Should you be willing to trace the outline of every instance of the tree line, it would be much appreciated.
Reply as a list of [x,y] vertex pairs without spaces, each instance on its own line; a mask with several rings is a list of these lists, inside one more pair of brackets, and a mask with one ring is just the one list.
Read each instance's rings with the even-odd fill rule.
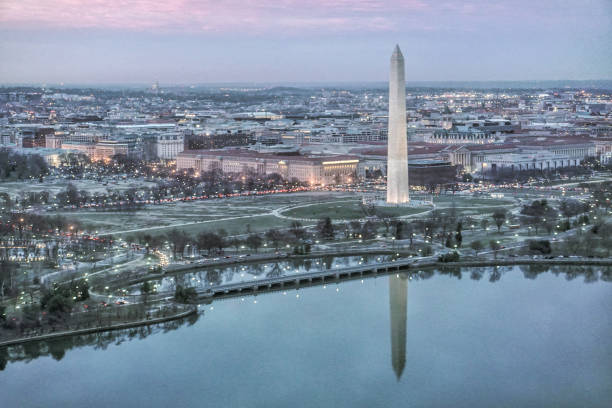
[[47,163],[41,156],[36,154],[32,155],[25,155],[6,149],[0,149],[0,180],[4,181],[9,180],[40,179],[49,173],[49,169]]

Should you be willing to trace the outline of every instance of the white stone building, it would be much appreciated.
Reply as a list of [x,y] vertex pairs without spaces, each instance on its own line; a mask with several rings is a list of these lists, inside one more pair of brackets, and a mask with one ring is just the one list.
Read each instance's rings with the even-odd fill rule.
[[154,147],[154,154],[156,158],[163,160],[172,160],[176,158],[178,154],[184,151],[184,136],[179,133],[174,133],[170,134],[164,134],[155,136],[153,143]]

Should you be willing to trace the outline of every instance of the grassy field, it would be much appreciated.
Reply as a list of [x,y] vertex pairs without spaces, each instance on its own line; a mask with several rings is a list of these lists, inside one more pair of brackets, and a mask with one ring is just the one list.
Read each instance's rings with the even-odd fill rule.
[[[328,216],[334,220],[341,220],[358,219],[363,218],[367,215],[362,208],[359,200],[347,200],[345,201],[330,202],[312,205],[307,205],[282,212],[282,215],[290,217],[306,219],[320,219]],[[493,211],[501,206],[512,206],[514,201],[507,199],[476,198],[459,196],[443,196],[433,198],[437,209],[448,212],[454,203],[456,209],[457,215],[476,215],[492,213]],[[376,213],[384,217],[397,217],[425,213],[432,208],[426,207],[417,208],[405,207],[377,207]]]
[[[350,201],[340,201],[309,205],[290,209],[282,213],[283,216],[305,219],[321,219],[329,216],[333,220],[345,220],[365,218],[368,215],[364,210],[357,199]],[[421,213],[430,209],[428,208],[390,207],[376,207],[376,213],[384,217],[394,217]]]
[[[496,210],[502,208],[509,210],[511,208],[507,206],[495,206],[493,207],[467,207],[469,208],[463,207],[456,207],[455,212],[458,217],[467,216],[475,216],[491,214]],[[441,213],[449,215],[452,210],[449,206],[444,208],[437,208]]]
[[533,186],[555,186],[564,185],[577,186],[582,183],[600,183],[606,181],[610,181],[610,177],[586,177],[584,178],[578,178],[570,179],[556,180],[545,182],[534,183]]
[[191,202],[181,202],[158,205],[149,205],[144,209],[132,212],[124,212],[83,210],[57,213],[72,219],[76,219],[91,229],[96,229],[100,231],[109,231],[164,226],[205,221],[222,218],[261,214],[269,211],[264,208],[259,208],[243,206],[235,206],[207,201],[193,201]]
[[[256,215],[252,216],[246,216],[242,218],[228,219],[215,219],[187,225],[177,226],[164,226],[147,228],[146,231],[126,231],[112,234],[115,236],[123,236],[132,235],[140,233],[146,233],[154,236],[168,233],[171,229],[176,228],[189,234],[194,236],[202,232],[215,232],[221,229],[225,230],[230,235],[235,235],[246,234],[250,232],[264,232],[272,228],[285,228],[289,227],[291,220],[282,219],[272,215],[263,215],[259,216]],[[309,225],[309,223],[304,223],[304,225]]]
[[[278,208],[318,202],[322,200],[346,199],[346,195],[341,195],[329,193],[309,193],[305,194],[289,194],[214,200],[199,200],[152,205],[148,205],[144,209],[132,212],[97,211],[89,210],[50,212],[51,215],[59,214],[71,219],[75,219],[82,223],[87,230],[100,233],[112,233],[128,230],[151,228],[151,231],[162,230],[169,227],[178,226],[183,229],[194,229],[199,231],[211,221],[237,217],[253,216],[252,221],[244,221],[249,218],[239,218],[238,223],[243,227],[249,223],[256,225],[260,224],[257,218]],[[284,227],[290,222],[270,215],[267,219],[270,223],[270,227]],[[219,221],[220,226],[216,226],[215,229],[222,228],[236,230],[240,229],[233,226],[233,220]],[[194,224],[184,226],[180,224]]]
[[[272,211],[279,209],[282,216],[311,220],[318,220],[328,216],[334,220],[345,220],[362,219],[367,216],[362,207],[359,199],[352,195],[322,192],[238,198],[238,199],[205,200],[171,203],[159,205],[149,205],[144,209],[133,212],[99,212],[88,210],[60,212],[64,216],[77,219],[90,231],[100,233],[111,233],[115,235],[131,235],[139,233],[164,234],[170,229],[177,228],[194,235],[204,231],[215,231],[222,229],[233,235],[247,233],[247,229],[252,232],[261,232],[273,228],[287,228],[293,220],[275,216]],[[501,206],[513,205],[513,201],[506,199],[493,199],[481,197],[444,196],[435,198],[436,208],[446,212],[454,205],[458,216],[489,214]],[[407,207],[377,207],[376,214],[383,217],[393,217],[422,214],[430,211],[430,207],[413,208]],[[317,221],[304,221],[303,224],[313,224]]]
[[433,201],[437,208],[450,208],[454,204],[456,208],[490,207],[502,205],[509,205],[514,203],[512,199],[498,199],[479,197],[453,196],[441,196],[439,197],[435,197]]

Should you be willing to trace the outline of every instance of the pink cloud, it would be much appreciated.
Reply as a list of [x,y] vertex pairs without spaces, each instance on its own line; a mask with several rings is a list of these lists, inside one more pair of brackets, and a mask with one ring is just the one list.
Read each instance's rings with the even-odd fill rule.
[[0,6],[0,22],[4,27],[17,28],[96,28],[107,29],[181,31],[191,32],[204,31],[254,31],[258,32],[275,31],[276,26],[294,31],[311,30],[339,31],[388,30],[395,25],[392,17],[391,10],[421,10],[427,7],[421,0],[395,1],[367,0],[358,1],[348,0],[198,0],[4,0]]
[[[487,0],[0,0],[0,27],[9,29],[56,28],[86,28],[162,32],[230,32],[254,34],[283,32],[297,34],[310,32],[325,33],[424,30],[470,30],[474,27],[482,24],[494,27],[500,22],[510,25],[529,21],[534,24],[570,22],[574,16],[565,5],[572,4],[572,0],[516,0],[511,2]],[[581,7],[583,14],[597,7]],[[602,0],[583,0],[595,4]]]

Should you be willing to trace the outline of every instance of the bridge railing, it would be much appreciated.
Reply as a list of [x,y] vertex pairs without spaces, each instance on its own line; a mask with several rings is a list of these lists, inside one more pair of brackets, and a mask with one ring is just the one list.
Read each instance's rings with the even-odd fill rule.
[[341,274],[351,274],[371,270],[394,268],[403,267],[414,264],[414,261],[401,261],[397,262],[387,262],[383,263],[362,265],[345,268],[329,269],[313,272],[280,276],[271,278],[257,279],[250,281],[239,282],[223,285],[212,286],[201,291],[203,293],[210,293],[230,291],[243,288],[270,285],[286,282],[317,278],[327,276]]

